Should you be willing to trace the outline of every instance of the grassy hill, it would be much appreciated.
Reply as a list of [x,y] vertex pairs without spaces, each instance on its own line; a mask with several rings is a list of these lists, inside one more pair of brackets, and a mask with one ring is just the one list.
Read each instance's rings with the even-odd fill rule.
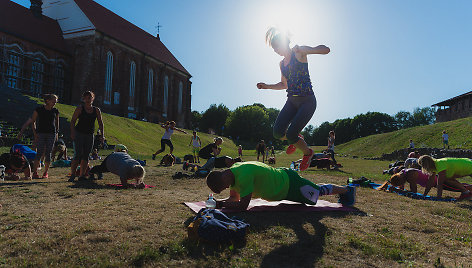
[[425,147],[442,148],[442,131],[446,130],[449,136],[449,142],[450,148],[472,149],[472,118],[465,118],[457,120],[410,128],[382,134],[373,135],[361,138],[336,146],[336,152],[341,154],[354,155],[365,157],[373,157],[380,156],[385,153],[390,153],[399,149],[408,147],[410,138],[414,141],[416,148]]
[[[160,140],[165,130],[157,124],[130,119],[102,113],[104,124],[105,134],[108,144],[125,144],[128,148],[131,154],[142,159],[150,158],[151,154],[160,148]],[[185,130],[188,134],[175,131],[172,136],[172,140],[174,147],[174,154],[180,158],[187,154],[191,153],[191,147],[188,146],[191,140],[192,130]],[[8,120],[15,123],[19,126],[31,116],[35,106],[41,104],[43,100],[23,95],[21,102],[28,101],[28,109],[23,108],[20,112],[15,112],[15,118]],[[65,138],[68,138],[70,125],[70,120],[75,109],[75,106],[57,103],[56,107],[60,112],[60,128],[62,133],[65,133]],[[235,144],[229,139],[224,139],[222,146],[222,152],[226,155],[233,156],[237,156],[237,149]],[[198,133],[204,146],[212,141],[215,136],[203,133]],[[166,152],[170,151],[166,146]],[[4,113],[3,117],[8,117]],[[98,123],[95,128],[98,129]]]

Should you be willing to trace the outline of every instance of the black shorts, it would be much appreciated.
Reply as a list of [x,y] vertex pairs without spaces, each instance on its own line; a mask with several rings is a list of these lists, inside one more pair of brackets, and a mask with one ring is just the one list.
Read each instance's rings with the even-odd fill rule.
[[173,145],[171,141],[172,140],[166,139],[161,139],[161,151],[164,151],[165,149],[165,145],[166,145],[171,149],[169,150],[173,150]]

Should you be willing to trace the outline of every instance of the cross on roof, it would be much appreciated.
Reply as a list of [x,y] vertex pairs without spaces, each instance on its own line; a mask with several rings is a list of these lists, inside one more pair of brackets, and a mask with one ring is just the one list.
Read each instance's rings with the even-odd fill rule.
[[156,27],[155,25],[155,28],[157,28],[158,34],[157,32],[158,36],[160,32],[160,28],[164,27],[161,25],[160,25],[159,21]]

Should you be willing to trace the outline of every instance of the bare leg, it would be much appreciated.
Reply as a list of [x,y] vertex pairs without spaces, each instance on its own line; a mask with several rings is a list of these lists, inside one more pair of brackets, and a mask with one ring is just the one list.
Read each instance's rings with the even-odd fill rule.
[[75,177],[75,175],[79,162],[79,160],[72,160],[71,163],[71,177]]
[[306,143],[303,139],[299,139],[294,145],[300,150],[302,151],[304,155],[309,155],[311,153],[310,149]]
[[85,175],[88,165],[88,160],[81,160],[80,163],[80,177],[86,176]]

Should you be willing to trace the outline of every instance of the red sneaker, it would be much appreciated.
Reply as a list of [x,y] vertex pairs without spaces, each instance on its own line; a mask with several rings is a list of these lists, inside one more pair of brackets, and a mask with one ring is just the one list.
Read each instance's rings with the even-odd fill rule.
[[304,155],[301,163],[300,164],[300,171],[303,171],[307,169],[310,165],[313,155],[314,157],[314,152],[311,148],[310,150],[310,154],[308,155]]
[[48,173],[43,173],[42,178],[43,179],[47,179],[48,177]]
[[39,179],[40,178],[38,174],[36,173],[38,172],[34,172],[32,176],[32,179]]
[[[296,150],[296,148],[294,144],[290,144],[287,148],[286,150],[286,154],[293,154]],[[301,139],[304,139],[304,137],[300,134],[297,136]]]

